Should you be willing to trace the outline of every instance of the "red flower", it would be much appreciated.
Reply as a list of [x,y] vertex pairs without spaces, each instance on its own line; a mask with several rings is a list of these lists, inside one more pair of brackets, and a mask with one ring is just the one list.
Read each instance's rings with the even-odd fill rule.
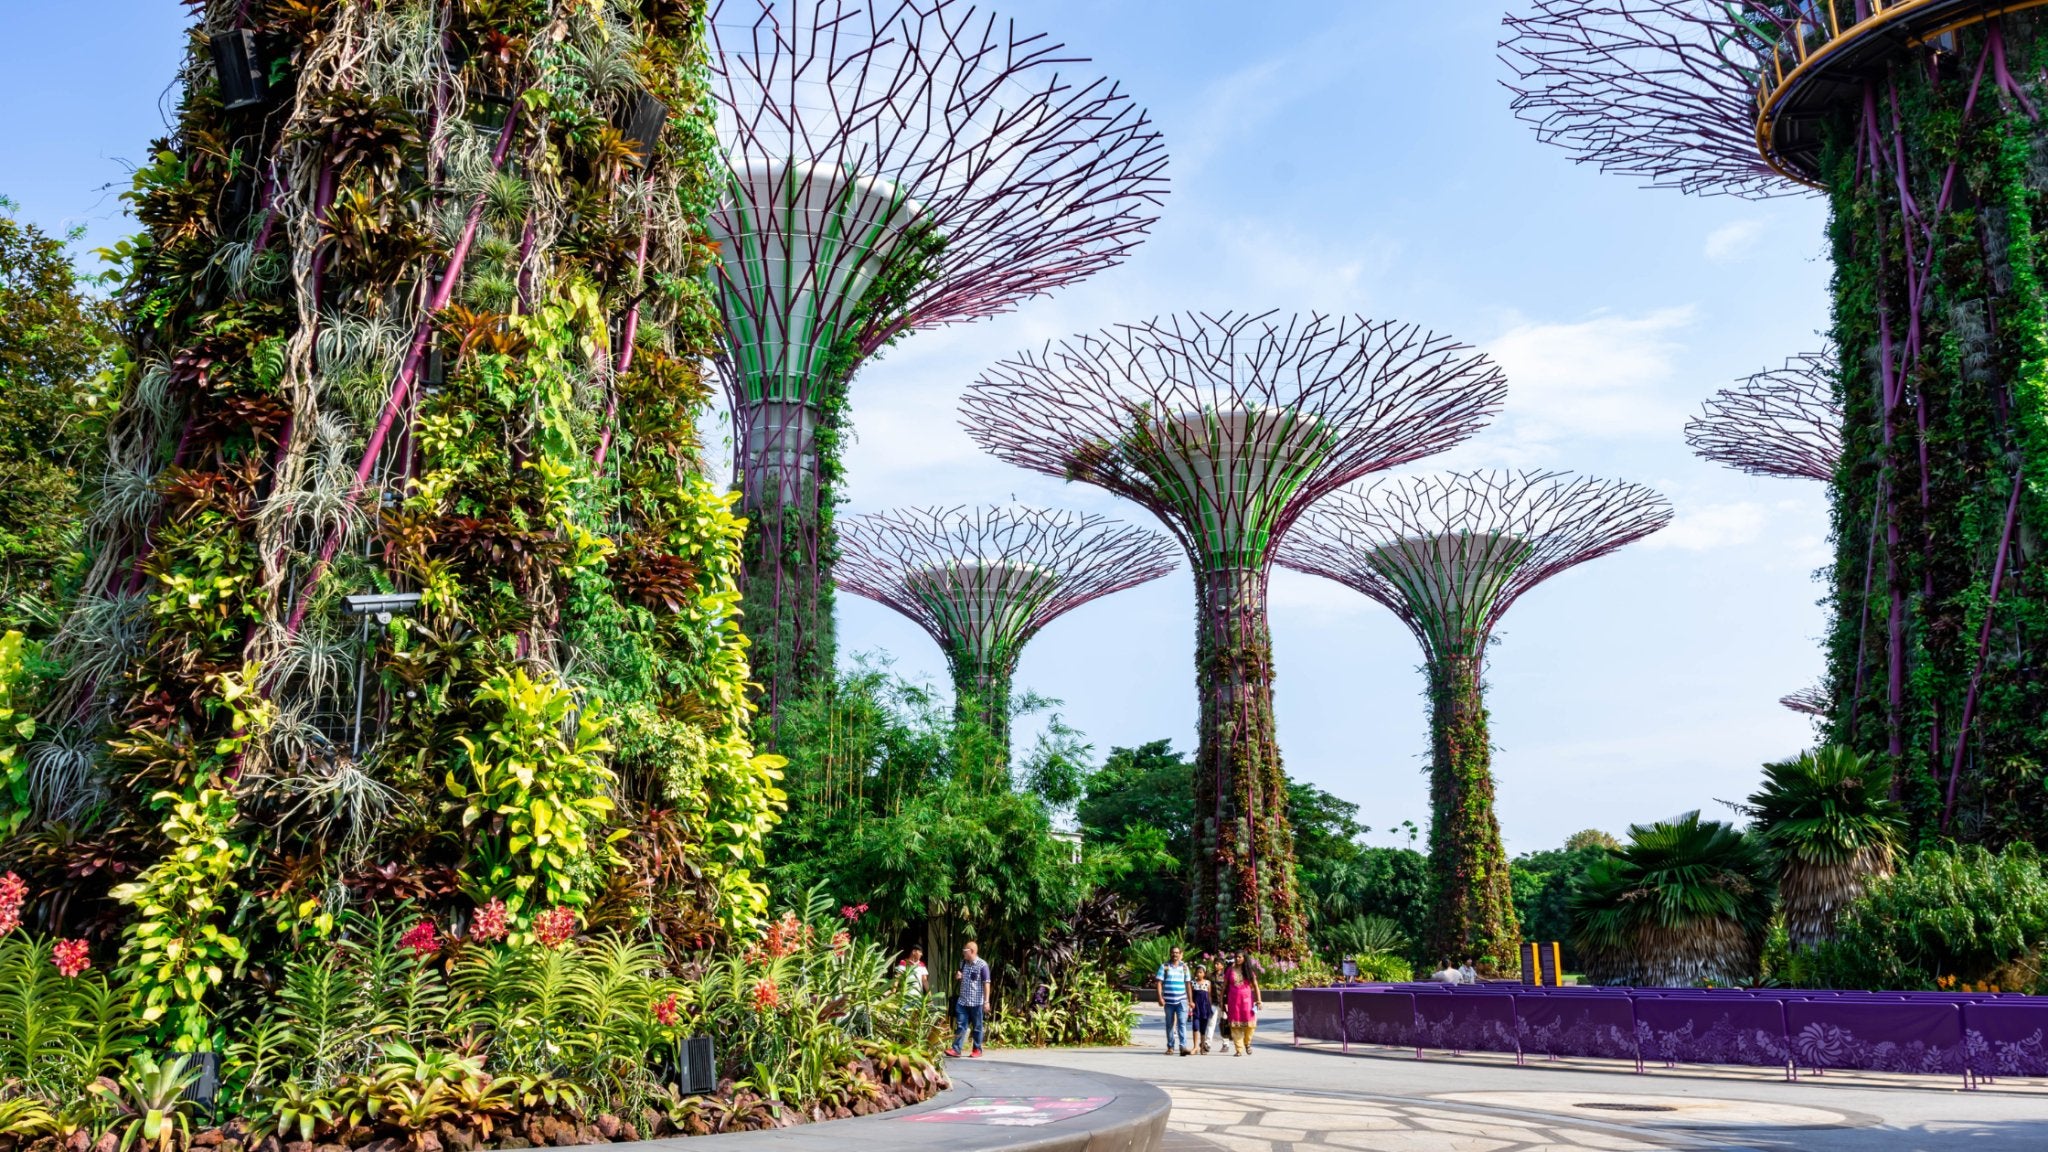
[[6,935],[21,924],[20,912],[28,894],[27,884],[11,871],[0,877],[0,935]]
[[88,951],[87,941],[83,939],[59,941],[52,946],[52,960],[62,976],[73,979],[92,966]]
[[427,918],[420,921],[400,938],[399,947],[412,953],[416,959],[422,959],[438,951],[441,945],[434,920]]
[[652,1008],[653,1014],[658,1023],[665,1027],[675,1027],[681,1022],[681,1012],[678,993],[671,991],[666,998],[655,1003]]
[[863,904],[842,906],[841,913],[848,922],[857,922],[869,909],[869,904]]
[[558,906],[540,914],[534,920],[534,931],[537,941],[545,947],[556,948],[566,943],[575,935],[577,928],[576,912],[565,906]]
[[507,907],[502,899],[494,898],[477,910],[472,922],[470,934],[471,938],[480,942],[492,942],[505,939],[509,934]]
[[753,1006],[756,1011],[764,1011],[777,1007],[780,1003],[778,986],[772,979],[764,978],[756,982],[753,989]]

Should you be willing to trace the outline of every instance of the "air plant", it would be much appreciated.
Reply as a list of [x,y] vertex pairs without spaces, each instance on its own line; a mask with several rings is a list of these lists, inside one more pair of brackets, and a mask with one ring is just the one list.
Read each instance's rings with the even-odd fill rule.
[[51,646],[50,654],[65,665],[65,682],[85,686],[115,683],[138,656],[148,628],[148,602],[140,592],[123,592],[110,595],[82,595]]
[[36,820],[45,823],[77,821],[106,797],[106,786],[98,771],[100,743],[88,734],[74,729],[60,729],[33,743],[27,749],[30,794]]
[[350,756],[334,755],[313,760],[306,771],[287,782],[287,788],[298,797],[290,811],[292,818],[308,820],[319,837],[340,844],[345,852],[354,855],[367,848],[389,813],[403,799],[397,791],[373,777],[362,760]]
[[157,485],[161,472],[151,461],[132,466],[114,465],[109,467],[103,479],[100,497],[93,508],[92,521],[94,527],[104,529],[138,526],[147,523],[160,507],[162,494]]

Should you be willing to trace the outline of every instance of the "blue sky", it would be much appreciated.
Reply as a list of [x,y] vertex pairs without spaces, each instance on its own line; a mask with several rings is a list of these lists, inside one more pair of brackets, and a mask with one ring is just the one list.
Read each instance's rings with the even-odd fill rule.
[[[1508,614],[1489,668],[1500,814],[1511,852],[1544,849],[1583,826],[1610,830],[1747,795],[1764,760],[1792,754],[1812,740],[1809,724],[1775,702],[1820,675],[1817,567],[1826,562],[1826,506],[1820,484],[1746,477],[1690,457],[1679,430],[1700,399],[1738,377],[1820,346],[1827,318],[1822,206],[1809,198],[1753,203],[1646,190],[1574,165],[1511,118],[1495,54],[1502,0],[1443,0],[1427,5],[1268,0],[1253,6],[1202,0],[1009,0],[997,10],[1088,55],[1146,105],[1166,136],[1172,191],[1155,234],[1121,267],[994,321],[915,335],[864,370],[853,389],[852,510],[1017,499],[1144,520],[1145,512],[1098,491],[1029,474],[980,455],[956,424],[958,393],[988,362],[1050,338],[1177,309],[1319,309],[1414,321],[1489,349],[1510,374],[1508,410],[1488,433],[1420,469],[1501,465],[1561,468],[1649,483],[1673,499],[1678,521],[1660,537],[1567,573],[1527,596]],[[102,0],[83,24],[78,5],[12,0],[0,59],[0,191],[47,228],[82,223],[96,244],[129,230],[111,193],[156,133],[182,40],[183,6],[170,0]],[[1376,830],[1427,817],[1426,720],[1416,643],[1387,610],[1335,584],[1279,572],[1273,592],[1281,744],[1289,771],[1356,803]],[[1186,571],[1072,613],[1047,629],[1024,655],[1019,683],[1051,697],[1099,749],[1166,737],[1189,748],[1194,726],[1192,583]],[[922,631],[887,609],[847,596],[840,615],[844,649],[888,653],[906,675],[943,680],[944,662]]]

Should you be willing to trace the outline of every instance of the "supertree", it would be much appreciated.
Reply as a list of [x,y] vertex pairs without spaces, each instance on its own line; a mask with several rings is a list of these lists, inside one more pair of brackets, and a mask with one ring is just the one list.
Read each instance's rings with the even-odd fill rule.
[[1686,422],[1685,437],[1695,454],[1752,475],[1833,481],[1842,453],[1842,417],[1832,383],[1838,367],[1827,354],[1805,354],[1789,359],[1782,368],[1756,373],[1732,387],[1716,393],[1702,404],[1702,413]]
[[[77,595],[47,655],[58,671],[37,721],[32,827],[0,848],[53,902],[49,928],[120,936],[155,1043],[204,1051],[220,1013],[263,1000],[253,980],[304,942],[330,937],[336,915],[383,906],[450,918],[497,899],[513,933],[567,912],[638,930],[677,949],[754,926],[768,891],[749,875],[781,800],[773,759],[751,749],[745,641],[733,617],[740,523],[701,467],[695,420],[711,386],[708,207],[720,186],[701,3],[526,0],[514,4],[205,3],[191,3],[171,123],[129,193],[145,235],[122,248],[124,343],[105,482],[87,527]],[[24,859],[31,837],[62,839],[64,850]]]
[[1664,527],[1672,519],[1669,502],[1644,486],[1554,473],[1506,471],[1394,477],[1334,493],[1310,508],[1277,552],[1280,565],[1340,582],[1391,609],[1416,636],[1425,652],[1432,742],[1430,868],[1433,911],[1426,946],[1433,957],[1470,958],[1483,972],[1512,971],[1516,965],[1518,934],[1508,868],[1495,810],[1483,668],[1486,650],[1502,617],[1521,595],[1564,570],[1609,553]]
[[1049,622],[1093,600],[1166,575],[1175,567],[1173,542],[1156,533],[1100,516],[1017,506],[918,508],[850,517],[844,523],[840,584],[848,590],[893,608],[925,628],[946,655],[961,715],[976,715],[1007,749],[1011,682],[1024,646]]
[[1601,167],[1698,192],[1757,196],[1817,191],[1828,199],[1833,263],[1833,349],[1841,364],[1833,395],[1843,414],[1842,466],[1830,480],[1834,545],[1828,643],[1829,741],[1894,758],[1896,787],[1920,836],[1999,842],[2048,836],[2048,734],[2036,721],[2048,704],[2048,579],[2022,545],[2048,527],[2048,313],[2040,264],[2043,68],[2048,52],[2042,7],[1989,0],[1538,0],[1510,18],[1506,55],[1517,71],[1515,108],[1544,138]]
[[830,570],[836,558],[833,518],[850,379],[867,359],[908,332],[997,314],[1111,266],[1144,237],[1163,193],[1166,156],[1144,112],[1107,79],[1076,79],[1084,59],[962,0],[722,0],[713,16],[720,141],[730,174],[711,221],[722,255],[716,298],[726,324],[718,364],[733,409],[736,482],[748,524],[744,588],[756,677],[771,715],[791,693],[830,674],[833,658]]
[[1103,330],[1001,361],[970,386],[962,405],[970,436],[998,457],[1047,474],[1101,486],[1150,508],[1177,538],[1191,560],[1197,591],[1196,669],[1200,714],[1191,917],[1198,942],[1296,952],[1305,943],[1272,702],[1273,666],[1266,600],[1273,547],[1307,506],[1342,483],[1447,449],[1477,431],[1497,411],[1505,395],[1505,377],[1487,358],[1452,340],[1408,325],[1348,317],[1191,313]]

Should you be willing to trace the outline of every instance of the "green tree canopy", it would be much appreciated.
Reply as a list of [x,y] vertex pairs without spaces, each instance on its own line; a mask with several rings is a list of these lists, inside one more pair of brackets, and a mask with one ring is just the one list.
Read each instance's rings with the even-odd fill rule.
[[12,216],[10,203],[0,198],[0,498],[0,616],[9,627],[34,626],[34,604],[51,602],[56,584],[77,546],[82,518],[82,477],[95,472],[107,407],[108,374],[116,342],[109,303],[90,294],[66,252],[66,242]]

